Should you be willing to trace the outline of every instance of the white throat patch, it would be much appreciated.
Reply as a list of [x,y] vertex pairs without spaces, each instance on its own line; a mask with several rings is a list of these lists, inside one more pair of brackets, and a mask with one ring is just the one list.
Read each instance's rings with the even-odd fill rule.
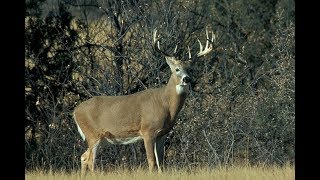
[[176,91],[178,95],[182,94],[183,93],[187,93],[189,90],[189,85],[176,85]]

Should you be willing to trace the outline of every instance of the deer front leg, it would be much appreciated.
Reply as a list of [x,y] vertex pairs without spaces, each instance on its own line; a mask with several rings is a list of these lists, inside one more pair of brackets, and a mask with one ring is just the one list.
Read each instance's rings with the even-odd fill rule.
[[153,171],[155,166],[155,162],[154,145],[155,141],[153,137],[144,137],[144,143],[146,151],[147,159],[149,167],[149,170],[152,171]]
[[158,172],[162,173],[161,166],[163,165],[164,153],[164,144],[166,136],[164,135],[165,136],[158,137],[156,138],[156,142],[154,144],[155,148],[154,146],[154,151],[156,159],[156,163],[158,168]]

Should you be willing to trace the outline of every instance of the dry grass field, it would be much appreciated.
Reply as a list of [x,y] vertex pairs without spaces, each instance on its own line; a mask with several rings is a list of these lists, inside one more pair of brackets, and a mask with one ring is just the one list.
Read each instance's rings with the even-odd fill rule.
[[79,172],[73,172],[69,173],[63,172],[50,172],[46,173],[42,171],[26,172],[25,177],[26,180],[63,180],[61,179],[76,180],[80,179],[83,180],[100,180],[105,179],[128,180],[132,180],[136,179],[143,180],[150,180],[148,179],[156,180],[160,179],[161,180],[192,180],[197,179],[208,180],[206,179],[215,180],[213,179],[222,180],[271,180],[295,180],[295,167],[293,166],[287,165],[282,167],[274,166],[261,166],[257,167],[245,166],[238,166],[223,168],[215,168],[211,169],[207,168],[196,169],[191,171],[189,170],[166,170],[162,173],[152,172],[152,173],[145,169],[140,168],[133,170],[121,169],[115,170],[111,172],[105,172],[99,171],[93,174],[89,173],[85,176],[81,177]]

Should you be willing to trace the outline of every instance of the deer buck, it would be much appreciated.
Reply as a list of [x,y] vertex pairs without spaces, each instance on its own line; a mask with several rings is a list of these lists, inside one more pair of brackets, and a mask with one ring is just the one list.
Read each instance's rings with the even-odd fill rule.
[[[81,174],[84,174],[88,167],[93,173],[97,148],[101,140],[105,139],[112,144],[126,144],[133,143],[139,140],[143,140],[144,142],[148,164],[151,171],[157,167],[159,172],[161,172],[160,164],[164,156],[164,144],[165,136],[174,126],[177,116],[183,105],[189,91],[191,79],[188,73],[188,69],[192,63],[190,50],[188,46],[189,61],[180,61],[174,56],[160,50],[159,39],[154,31],[153,37],[153,46],[155,50],[165,56],[166,61],[170,68],[172,73],[168,83],[165,87],[149,89],[129,95],[119,96],[96,96],[83,102],[74,109],[74,119],[77,125],[78,130],[83,140],[87,139],[88,149],[81,155]],[[216,37],[212,34],[212,40],[209,39],[208,31],[206,31],[207,39],[204,49],[199,39],[200,51],[197,55],[198,58],[212,51],[212,43]]]

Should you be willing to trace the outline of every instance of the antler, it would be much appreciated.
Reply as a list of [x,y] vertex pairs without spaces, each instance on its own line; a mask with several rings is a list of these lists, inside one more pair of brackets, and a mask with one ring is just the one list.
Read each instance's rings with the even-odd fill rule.
[[[207,38],[206,45],[203,50],[203,47],[199,39],[198,40],[200,47],[199,54],[198,52],[197,57],[199,57],[203,56],[207,54],[213,50],[213,43],[215,40],[215,35],[212,31],[212,37],[210,41],[209,37],[208,32],[206,29],[206,34]],[[188,51],[189,59],[191,59],[192,58],[189,46],[188,47]]]
[[[159,53],[169,57],[173,57],[174,56],[170,54],[161,50],[160,49],[160,41],[159,43],[160,38],[157,38],[157,30],[155,29],[153,36],[153,42],[154,42],[153,46],[155,50]],[[176,47],[174,53],[176,52],[177,46]]]
[[203,47],[199,39],[198,40],[200,46],[200,50],[198,54],[197,53],[197,57],[203,56],[207,54],[212,51],[213,47],[213,41],[215,41],[215,35],[212,31],[212,37],[210,41],[207,29],[206,32],[207,39],[205,48],[203,50]]

